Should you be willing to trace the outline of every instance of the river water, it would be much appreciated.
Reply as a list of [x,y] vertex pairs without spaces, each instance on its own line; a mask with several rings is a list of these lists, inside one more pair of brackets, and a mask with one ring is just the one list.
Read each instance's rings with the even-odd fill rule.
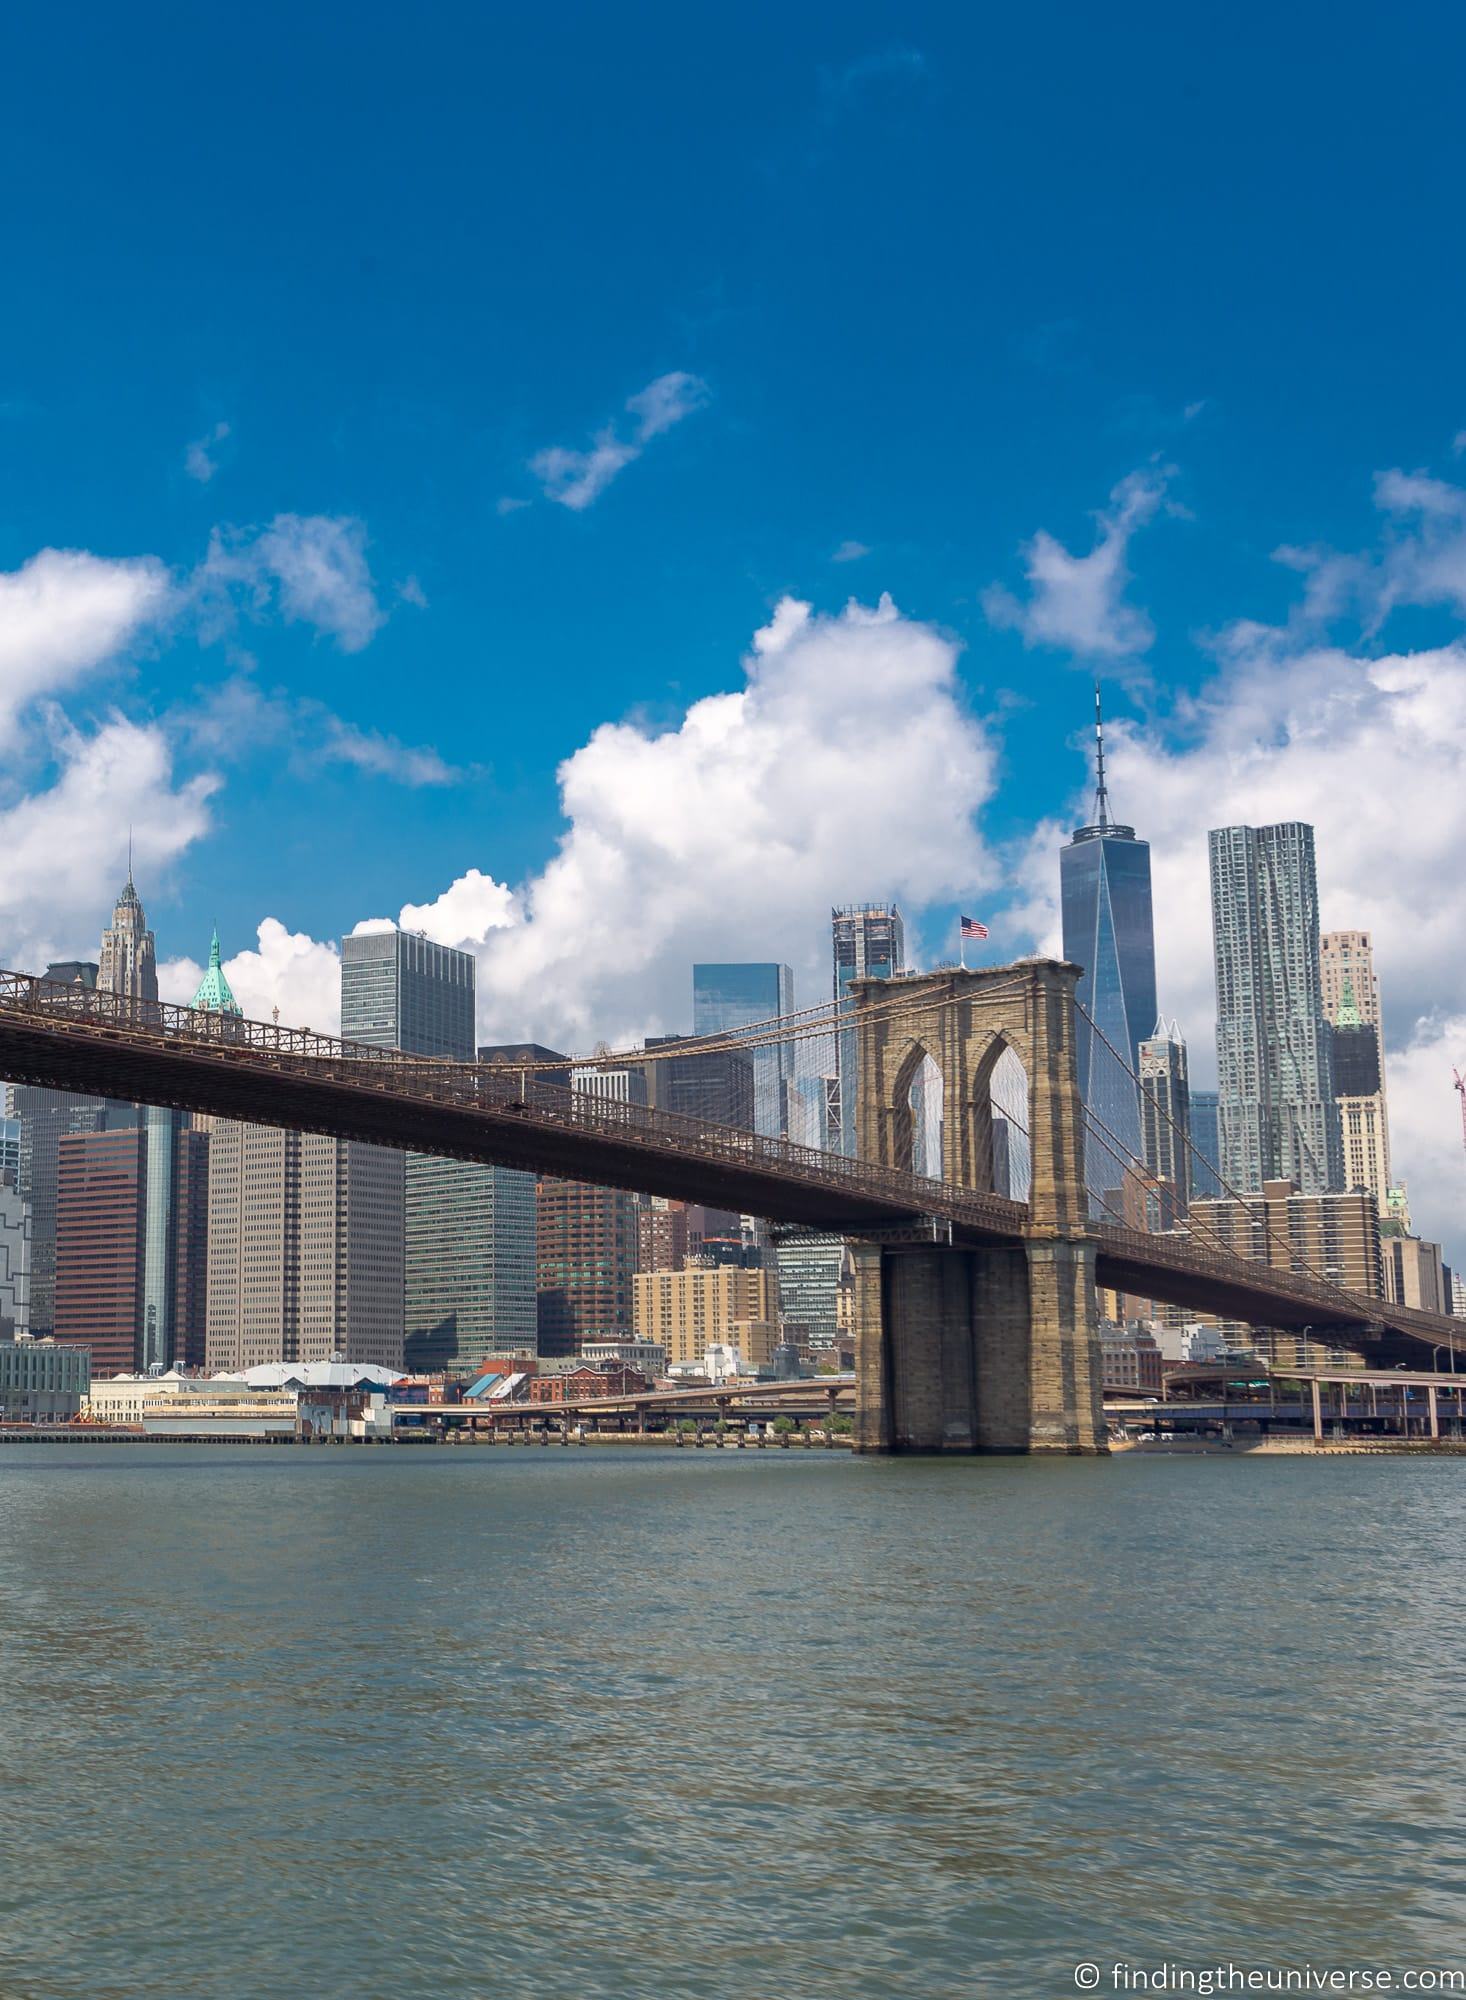
[[290,1994],[370,2000],[629,1996],[1070,1994],[1076,1962],[1130,1963],[1425,1967],[1466,1963],[1466,1477],[1445,1460],[1123,1457],[1108,1461],[865,1461],[823,1452],[14,1447],[0,1455],[0,1684],[4,1699],[0,1991],[5,2000],[244,2000]]

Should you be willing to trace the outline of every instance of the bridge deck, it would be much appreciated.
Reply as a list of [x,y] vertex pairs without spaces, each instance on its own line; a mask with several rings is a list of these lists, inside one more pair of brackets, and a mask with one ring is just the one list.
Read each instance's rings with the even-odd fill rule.
[[[919,1231],[956,1242],[1016,1243],[1033,1233],[1024,1203],[719,1125],[564,1089],[515,1064],[436,1062],[294,1029],[111,995],[0,971],[0,1073],[14,1081],[167,1106],[632,1189],[852,1236]],[[1311,1329],[1321,1339],[1365,1348],[1382,1360],[1454,1343],[1466,1354],[1463,1322],[1357,1296],[1312,1276],[1212,1253],[1185,1236],[1153,1236],[1105,1224],[1097,1233],[1097,1279],[1118,1290],[1262,1325]]]

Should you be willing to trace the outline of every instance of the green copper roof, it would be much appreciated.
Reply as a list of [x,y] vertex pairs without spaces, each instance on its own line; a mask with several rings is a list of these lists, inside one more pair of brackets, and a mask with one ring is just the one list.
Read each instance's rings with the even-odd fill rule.
[[1362,1018],[1359,1012],[1351,976],[1346,973],[1335,1025],[1342,1027],[1354,1027],[1362,1024]]
[[243,1012],[232,991],[222,968],[219,934],[215,926],[212,939],[208,969],[194,996],[191,1005],[195,1009],[240,1016]]

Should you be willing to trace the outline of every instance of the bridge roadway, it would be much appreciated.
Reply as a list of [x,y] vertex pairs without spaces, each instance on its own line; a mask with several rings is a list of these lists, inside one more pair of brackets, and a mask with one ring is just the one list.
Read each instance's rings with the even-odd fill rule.
[[562,1401],[481,1401],[452,1404],[401,1403],[389,1405],[395,1423],[418,1418],[520,1427],[580,1418],[622,1418],[738,1415],[746,1418],[769,1418],[783,1413],[811,1418],[854,1411],[856,1390],[853,1375],[760,1383],[734,1383],[668,1390],[654,1389],[603,1397],[569,1398]]
[[[1014,1243],[1030,1234],[1027,1205],[910,1173],[559,1087],[512,1063],[459,1064],[416,1057],[290,1028],[93,991],[0,971],[0,1075],[8,1080],[216,1115],[522,1169],[756,1214],[772,1221],[890,1242]],[[1316,1277],[1230,1257],[1183,1236],[1155,1236],[1106,1224],[1097,1231],[1096,1281],[1119,1291],[1253,1324],[1303,1330],[1381,1361],[1421,1360],[1423,1349],[1454,1346],[1466,1357],[1464,1322],[1356,1295]]]

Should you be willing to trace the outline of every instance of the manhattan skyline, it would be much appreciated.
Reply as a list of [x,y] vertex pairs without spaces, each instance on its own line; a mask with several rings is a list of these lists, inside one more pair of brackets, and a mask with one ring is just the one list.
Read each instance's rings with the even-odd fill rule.
[[[1393,1146],[1419,1200],[1460,1185],[1451,1073],[1466,1051],[1455,969],[1466,906],[1458,859],[1466,829],[1466,504],[1453,356],[1460,275],[1427,252],[1437,207],[1388,147],[1340,151],[1322,104],[1407,63],[1398,47],[1276,39],[1268,78],[1221,54],[1199,75],[1073,39],[1041,50],[1036,29],[866,9],[688,53],[704,84],[684,103],[656,65],[657,16],[610,30],[578,15],[570,131],[506,79],[550,60],[542,26],[506,23],[481,117],[399,108],[406,172],[387,176],[346,85],[383,61],[386,21],[368,14],[349,51],[306,36],[293,83],[210,36],[150,65],[150,36],[96,22],[98,72],[128,79],[127,145],[110,95],[8,106],[6,131],[33,191],[12,254],[34,308],[0,331],[0,411],[13,503],[0,516],[0,625],[10,865],[0,959],[24,966],[90,952],[119,887],[131,823],[167,998],[190,998],[217,918],[230,980],[250,1014],[333,1027],[338,939],[363,920],[400,917],[479,957],[480,1035],[575,1046],[685,1028],[689,963],[773,959],[818,993],[827,909],[876,896],[900,903],[918,963],[944,957],[957,908],[980,910],[999,956],[1057,945],[1055,850],[1085,816],[1087,680],[1105,681],[1111,782],[1154,853],[1158,992],[1187,1037],[1197,1088],[1214,1084],[1205,837],[1210,826],[1302,820],[1317,828],[1322,923],[1371,931],[1385,981]],[[1305,59],[1324,91],[1292,105],[1289,140],[1252,134],[1244,177],[1217,174],[1222,138]],[[1119,176],[1104,255],[1071,200],[1068,172],[1101,156]],[[280,145],[242,180],[231,123],[278,102]],[[1350,189],[1396,219],[1367,279],[1353,259]],[[1390,273],[1419,301],[1415,366],[1400,369]],[[1043,59],[1048,82],[1018,119],[993,77]],[[412,54],[454,98],[461,65],[430,23]],[[13,72],[55,70],[57,26],[29,21]],[[101,231],[81,198],[104,167],[121,220]],[[1295,159],[1329,137],[1330,186],[1299,183]],[[328,74],[318,150],[294,94]],[[207,95],[216,115],[189,123],[178,173],[179,103]],[[1164,198],[1148,165],[1157,144],[1176,156]],[[936,218],[953,201],[968,233],[954,246]],[[1314,337],[1325,272],[1332,333]],[[85,254],[58,270],[57,233]],[[186,255],[190,312],[173,311]]]

